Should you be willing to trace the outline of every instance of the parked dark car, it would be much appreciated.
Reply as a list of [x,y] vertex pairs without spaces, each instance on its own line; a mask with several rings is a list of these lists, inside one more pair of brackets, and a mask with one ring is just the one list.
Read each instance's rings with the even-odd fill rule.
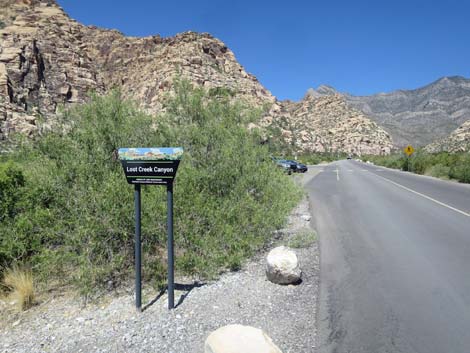
[[290,161],[282,159],[277,159],[273,158],[277,166],[281,168],[290,175],[291,174],[297,170],[297,163]]
[[308,171],[308,167],[304,164],[296,161],[291,160],[287,160],[290,164],[295,165],[295,172],[302,173],[304,173]]

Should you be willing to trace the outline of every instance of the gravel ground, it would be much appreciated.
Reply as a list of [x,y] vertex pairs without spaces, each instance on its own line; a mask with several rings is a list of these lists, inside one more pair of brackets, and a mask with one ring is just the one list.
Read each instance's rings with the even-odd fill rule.
[[[222,326],[236,323],[261,328],[268,334],[284,353],[315,352],[317,303],[319,272],[319,257],[317,243],[296,251],[303,272],[302,283],[298,285],[279,286],[265,280],[265,258],[269,249],[284,243],[299,230],[310,226],[308,200],[304,199],[291,213],[286,229],[279,231],[273,244],[245,265],[241,271],[224,274],[219,280],[210,283],[182,286],[175,296],[177,303],[181,298],[181,303],[172,311],[167,311],[167,296],[163,295],[140,314],[134,310],[134,295],[123,295],[108,298],[99,304],[89,304],[85,307],[71,297],[56,298],[33,308],[2,324],[0,328],[0,352],[160,352],[168,353],[203,352],[203,344],[209,333]],[[300,182],[305,183],[313,177],[310,172],[303,176],[298,176]],[[147,292],[145,298],[152,298]]]

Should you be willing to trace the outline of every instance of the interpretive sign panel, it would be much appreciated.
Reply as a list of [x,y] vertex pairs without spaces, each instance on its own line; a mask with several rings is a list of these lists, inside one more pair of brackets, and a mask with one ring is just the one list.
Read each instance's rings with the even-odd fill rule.
[[174,180],[183,152],[182,147],[156,147],[154,148],[120,148],[118,152],[127,180],[128,184],[151,184],[166,185]]
[[134,184],[135,222],[135,241],[134,245],[135,255],[135,276],[136,308],[140,313],[142,310],[142,303],[141,254],[142,250],[141,237],[141,184],[166,185],[167,191],[167,211],[168,255],[167,259],[168,263],[168,305],[169,309],[174,309],[174,248],[173,225],[173,183],[183,152],[183,148],[179,147],[153,147],[151,148],[120,148],[118,151],[118,156],[121,161],[126,177],[128,184]]

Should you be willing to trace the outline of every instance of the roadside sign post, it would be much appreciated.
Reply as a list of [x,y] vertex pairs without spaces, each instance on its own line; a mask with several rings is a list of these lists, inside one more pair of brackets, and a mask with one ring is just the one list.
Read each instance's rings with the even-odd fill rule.
[[153,148],[121,148],[117,151],[126,176],[127,182],[134,185],[135,227],[135,242],[134,246],[135,260],[135,303],[137,311],[142,312],[142,307],[141,292],[142,292],[141,269],[142,265],[141,256],[142,249],[141,240],[141,185],[166,185],[167,189],[167,217],[168,285],[168,309],[174,309],[174,249],[173,226],[173,182],[183,153],[183,149],[179,147],[157,147]]
[[134,245],[135,259],[135,281],[136,303],[136,307],[139,312],[141,312],[141,246],[141,184],[135,184],[134,187],[135,219],[135,241]]
[[173,227],[173,183],[172,181],[167,184],[167,229],[168,235],[167,240],[168,262],[168,305],[169,309],[174,308],[174,250]]
[[410,145],[406,146],[408,147],[405,147],[404,151],[407,156],[407,171],[410,171],[410,165],[409,161],[410,157],[414,152],[414,148]]

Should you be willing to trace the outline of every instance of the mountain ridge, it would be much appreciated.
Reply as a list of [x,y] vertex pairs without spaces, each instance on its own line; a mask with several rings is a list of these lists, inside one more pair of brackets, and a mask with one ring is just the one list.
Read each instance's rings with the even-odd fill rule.
[[396,145],[400,147],[410,144],[418,146],[423,146],[448,136],[451,132],[470,119],[470,79],[460,76],[444,76],[429,84],[413,90],[398,90],[387,93],[381,93],[369,96],[355,96],[345,93],[345,98],[350,106],[360,110],[367,115],[390,133]]
[[[280,101],[237,61],[233,52],[220,40],[206,33],[187,32],[164,38],[158,35],[143,37],[127,37],[118,31],[83,25],[72,19],[52,0],[0,0],[0,4],[8,10],[0,13],[0,19],[4,25],[0,33],[0,139],[7,139],[10,134],[17,132],[32,136],[38,133],[39,121],[41,117],[49,124],[62,106],[68,107],[86,102],[89,98],[88,91],[94,91],[101,95],[114,87],[120,87],[124,97],[137,101],[143,109],[153,114],[165,111],[165,96],[172,93],[174,80],[179,77],[189,80],[193,84],[208,90],[223,91],[251,106],[263,108],[266,113],[259,125],[263,128],[273,127],[280,128],[286,142],[291,142],[288,138],[302,132],[305,136],[292,146],[299,152],[318,152],[327,149],[332,152],[351,151],[354,147],[346,143],[359,143],[357,151],[366,150],[374,154],[388,153],[392,147],[391,138],[376,124],[372,124],[367,116],[345,106],[339,97],[332,98],[331,104],[321,105],[322,97],[304,99],[300,103],[305,109],[291,109],[294,103]],[[309,127],[309,131],[298,128],[300,119]],[[322,93],[334,93],[329,87],[323,86]],[[286,117],[292,120],[292,124],[283,124]],[[323,115],[327,124],[320,120]]]

